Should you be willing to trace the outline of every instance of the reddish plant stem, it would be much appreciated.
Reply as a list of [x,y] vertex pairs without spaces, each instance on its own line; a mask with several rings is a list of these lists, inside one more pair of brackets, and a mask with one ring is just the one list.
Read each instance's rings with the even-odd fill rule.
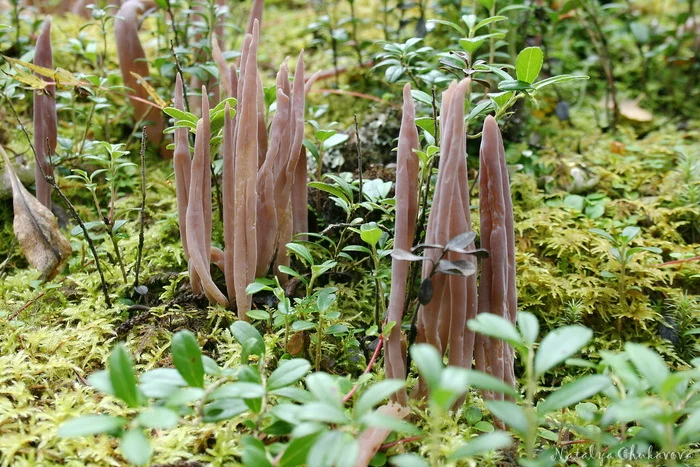
[[412,442],[417,441],[422,439],[426,436],[424,435],[417,435],[419,436],[414,436],[401,439],[388,443],[382,445],[379,449],[381,451],[386,450],[394,446],[399,444]]
[[[17,310],[11,315],[9,316],[8,321],[14,320],[19,314],[37,301],[45,295],[48,291],[53,289],[49,289],[42,292],[34,298],[30,300]],[[65,277],[58,282],[58,284],[63,283],[66,279]]]
[[[371,369],[379,355],[383,346],[384,338],[383,336],[379,336],[379,341],[369,362],[366,368],[363,373],[363,375],[368,373]],[[344,403],[351,399],[354,394],[360,386],[356,384],[349,393],[344,396],[343,401]]]
[[697,261],[700,260],[700,256],[696,256],[691,258],[685,259],[676,260],[658,264],[655,266],[660,267],[662,267],[670,265],[686,263],[687,262]]
[[318,89],[309,91],[311,93],[327,93],[339,95],[344,95],[366,99],[381,103],[388,104],[394,108],[399,108],[399,106],[395,104],[392,104],[375,96],[363,93],[352,91],[339,90],[329,89]]

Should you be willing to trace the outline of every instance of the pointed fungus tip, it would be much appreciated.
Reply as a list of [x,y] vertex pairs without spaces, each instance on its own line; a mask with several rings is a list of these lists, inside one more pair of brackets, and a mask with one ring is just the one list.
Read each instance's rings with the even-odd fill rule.
[[496,120],[492,115],[488,115],[485,120],[484,122],[484,126],[483,131],[485,136],[488,133],[494,132],[498,131],[498,124]]

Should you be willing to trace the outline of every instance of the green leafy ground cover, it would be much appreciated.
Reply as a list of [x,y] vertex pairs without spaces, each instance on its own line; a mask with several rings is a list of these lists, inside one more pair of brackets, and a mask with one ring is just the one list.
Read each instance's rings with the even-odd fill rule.
[[[653,122],[639,123],[622,119],[616,132],[601,130],[596,123],[604,82],[601,72],[591,65],[587,94],[579,87],[561,87],[582,103],[571,111],[571,122],[561,122],[554,114],[553,94],[525,112],[527,135],[507,143],[515,216],[519,309],[534,314],[544,332],[566,325],[586,325],[594,335],[577,356],[597,364],[610,352],[625,350],[625,342],[640,342],[659,353],[672,371],[690,370],[698,356],[700,262],[691,260],[700,254],[700,122],[682,115],[692,99],[671,108],[673,92],[663,93],[665,75],[647,76],[654,114]],[[141,277],[148,290],[144,296],[133,289],[133,273],[138,251],[139,166],[125,168],[119,179],[116,210],[126,221],[116,234],[129,279],[125,283],[108,236],[96,228],[94,236],[115,307],[106,308],[93,260],[81,235],[67,226],[74,252],[64,271],[50,282],[41,283],[38,272],[29,269],[13,239],[11,201],[0,201],[0,463],[4,466],[57,465],[124,465],[125,459],[118,440],[108,436],[61,438],[56,435],[61,424],[81,415],[108,414],[132,420],[139,411],[87,385],[88,376],[106,367],[112,349],[120,341],[133,357],[137,373],[172,366],[171,341],[173,333],[190,329],[203,352],[225,370],[240,366],[242,347],[230,330],[235,314],[190,293],[177,222],[171,163],[148,155],[145,245]],[[373,327],[375,275],[388,284],[390,257],[384,257],[377,268],[362,256],[338,257],[309,245],[316,264],[333,259],[340,263],[319,287],[336,286],[331,332],[322,333],[320,370],[355,380],[362,374],[376,344]],[[203,423],[195,411],[171,428],[149,430],[154,464],[193,463],[264,465],[245,458],[244,434],[264,435],[251,425],[249,411],[225,421]],[[454,452],[467,437],[493,430],[493,410],[477,391],[469,391],[464,408],[436,422],[425,405],[414,403],[409,421],[438,437],[437,444],[422,438],[399,443],[385,451],[389,456],[407,452],[419,453],[435,463],[438,455]],[[282,57],[309,43],[304,31],[315,14],[308,6],[272,4],[266,14],[261,68],[268,76]],[[81,45],[69,38],[82,22],[74,17],[54,20],[55,66],[92,75],[100,49],[98,28],[89,29]],[[123,98],[98,93],[112,105],[106,112],[97,111],[87,132],[87,151],[93,151],[92,141],[124,142],[138,165],[138,142]],[[310,116],[326,125],[336,118],[340,132],[351,132],[353,112],[368,126],[373,115],[389,114],[386,106],[347,96],[312,94]],[[90,106],[75,90],[63,89],[59,94],[60,131],[66,155],[81,142]],[[538,432],[538,446],[563,446],[570,431],[560,424],[583,424],[590,406],[554,411]],[[100,220],[82,183],[65,177],[82,162],[68,158],[58,170],[60,185],[85,221]],[[253,320],[265,339],[264,367],[270,372],[284,355],[285,333],[263,314]],[[389,87],[379,72],[367,78],[345,75],[341,90],[359,89],[397,105],[398,87]],[[26,154],[28,147],[5,98],[0,141],[16,154]],[[538,394],[571,382],[593,370],[574,364],[554,367],[540,383]],[[2,77],[5,97],[11,96],[21,119],[30,129],[30,93],[9,77]],[[299,325],[291,340],[299,341],[297,357],[316,361],[317,332]],[[101,76],[110,86],[120,83],[112,41],[107,41],[107,60]],[[611,35],[625,39],[613,52],[634,56],[633,39],[611,20]],[[394,156],[368,153],[377,177],[391,182],[392,172],[383,167]],[[487,454],[473,465],[512,465],[515,451]],[[329,67],[333,60],[322,49],[309,52],[308,69]],[[330,208],[319,214],[319,230],[344,218]],[[392,212],[366,214],[392,232]],[[362,381],[365,386],[384,379],[380,361]],[[689,383],[690,404],[697,418],[697,377]],[[169,96],[169,74],[157,75],[160,96]],[[635,79],[620,75],[619,88],[633,96]],[[314,311],[300,306],[301,321],[316,322]],[[151,54],[157,47],[158,34],[145,36]],[[343,48],[343,63],[351,64],[354,48]],[[3,49],[11,47],[11,29],[3,32]],[[587,404],[608,405],[611,401],[598,395]],[[27,59],[31,44],[22,44],[18,58]],[[23,20],[22,30],[36,31],[36,22]],[[524,360],[517,361],[518,373],[526,384]],[[360,4],[358,16],[374,7],[369,2]],[[308,266],[295,259],[294,268],[307,273]],[[106,185],[99,185],[98,196],[108,199]],[[361,238],[352,236],[347,244],[363,245]],[[698,444],[683,445],[697,456]],[[312,115],[326,103],[328,112]],[[410,374],[408,386],[415,384],[416,373]],[[267,310],[264,301],[258,301],[257,310]],[[284,443],[268,433],[270,443]],[[305,293],[300,286],[295,295],[302,299]],[[317,191],[310,190],[312,209]],[[328,235],[338,242],[338,231]],[[392,435],[390,442],[407,436]]]

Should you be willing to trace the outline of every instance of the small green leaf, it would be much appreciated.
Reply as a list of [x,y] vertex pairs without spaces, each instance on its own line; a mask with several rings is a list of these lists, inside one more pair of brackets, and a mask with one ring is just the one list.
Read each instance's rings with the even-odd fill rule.
[[429,465],[423,458],[416,454],[401,454],[390,458],[390,462],[392,466],[399,467],[428,467]]
[[685,421],[681,424],[676,436],[678,442],[683,444],[688,443],[696,443],[700,438],[700,411],[695,408],[693,412],[687,417]]
[[428,94],[422,91],[418,90],[411,90],[411,93],[412,99],[427,105],[430,106],[432,105],[432,97]]
[[595,228],[592,228],[588,230],[590,231],[590,232],[595,234],[604,238],[612,243],[616,242],[615,241],[614,237],[607,232],[603,230]]
[[301,259],[309,266],[313,265],[314,263],[313,257],[311,253],[307,247],[301,244],[297,243],[288,243],[286,245],[287,249],[297,255]]
[[554,366],[565,360],[581,349],[593,337],[593,332],[589,329],[583,326],[577,325],[573,325],[556,329],[544,337],[537,351],[535,358],[535,375],[539,377]]
[[151,459],[152,451],[149,439],[144,434],[141,429],[130,429],[121,437],[121,451],[123,456],[129,463],[137,465],[147,465]]
[[485,39],[480,37],[474,38],[461,38],[459,41],[461,48],[470,54],[470,55],[474,54],[477,49],[482,45]]
[[[242,345],[248,345],[248,351],[256,355],[264,356],[265,352],[265,344],[262,336],[253,325],[244,321],[235,321],[230,327],[231,332],[235,339]],[[247,354],[243,360],[247,363]]]
[[[503,21],[508,19],[508,17],[504,16],[491,16],[477,23],[474,29],[476,31],[481,28],[489,24],[496,22]],[[484,1],[487,1],[493,4],[495,0],[481,0],[479,1],[483,4]],[[492,7],[486,7],[490,9]]]
[[324,191],[338,197],[346,202],[350,202],[345,192],[341,189],[333,185],[328,184],[323,182],[309,182],[307,186],[314,188]]
[[518,394],[514,387],[506,383],[502,380],[486,373],[476,370],[468,370],[468,380],[471,387],[488,391],[492,391],[504,394],[517,399]]
[[518,80],[532,84],[539,74],[543,63],[543,53],[541,49],[537,47],[528,47],[520,52],[516,60],[516,75]]
[[435,136],[435,120],[431,117],[421,117],[415,119],[415,122],[418,127],[428,132],[430,135]]
[[202,420],[207,423],[212,423],[233,418],[249,410],[249,408],[243,400],[237,399],[219,399],[205,405]]
[[106,415],[85,415],[70,420],[61,424],[57,434],[62,438],[76,437],[103,434],[103,433],[117,435],[122,428],[128,421],[121,417],[117,417]]
[[517,315],[517,324],[524,341],[527,344],[533,344],[537,339],[539,328],[539,324],[537,318],[532,314],[528,312],[519,312]]
[[629,227],[624,228],[621,234],[622,237],[628,242],[635,238],[641,231],[641,228],[637,226],[627,226]]
[[478,422],[474,425],[475,429],[481,432],[488,433],[494,432],[494,428],[492,424],[486,421],[482,420]]
[[261,384],[250,382],[236,381],[238,382],[227,383],[212,392],[209,397],[210,400],[227,399],[252,399],[265,396],[265,389]]
[[265,446],[260,440],[252,436],[245,436],[242,440],[242,455],[243,465],[253,467],[251,466],[260,467],[272,467],[272,464],[268,458]]
[[330,308],[336,299],[336,295],[334,293],[337,289],[329,287],[330,288],[325,288],[318,292],[317,303],[317,308],[320,313],[325,314]]
[[309,451],[315,442],[319,435],[317,432],[306,436],[294,439],[290,442],[281,457],[278,464],[279,467],[295,467],[303,465],[306,463],[306,458]]
[[344,425],[349,423],[350,421],[343,411],[343,409],[335,405],[325,402],[312,402],[304,405],[303,410],[300,414],[300,418],[306,421],[313,421],[337,424]]
[[137,417],[137,421],[141,427],[152,429],[169,429],[175,427],[179,421],[179,417],[177,413],[170,409],[165,407],[152,407],[140,413]]
[[533,84],[533,87],[538,90],[546,86],[554,84],[558,84],[565,83],[570,81],[579,80],[585,79],[586,80],[590,78],[588,76],[580,75],[559,75],[550,77]]
[[426,381],[430,389],[439,387],[441,374],[443,367],[442,359],[437,351],[432,345],[426,344],[415,344],[410,349],[411,356],[417,367],[420,374]]
[[265,283],[257,282],[258,281],[251,283],[246,287],[246,294],[249,295],[253,295],[259,292],[265,290],[270,291],[273,289]]
[[495,401],[488,401],[487,406],[493,415],[521,434],[527,433],[529,425],[528,422],[527,417],[523,409],[514,403],[509,401],[493,400]]
[[349,135],[342,133],[336,133],[323,141],[322,146],[325,151],[331,148],[339,145],[343,143],[349,139]]
[[573,382],[560,387],[550,394],[543,402],[538,405],[537,410],[539,413],[544,414],[570,406],[590,397],[610,386],[611,382],[610,377],[603,375],[588,375]]
[[498,85],[498,89],[501,91],[529,91],[535,88],[531,84],[525,81],[519,80],[508,79],[508,80],[501,81]]
[[376,246],[380,239],[382,235],[382,231],[375,222],[369,222],[371,223],[363,224],[360,228],[360,236],[363,241],[371,246]]
[[469,458],[502,449],[510,445],[512,441],[511,436],[504,432],[500,431],[494,431],[494,432],[482,435],[471,439],[464,445],[447,457],[450,462],[458,459]]
[[278,367],[270,376],[267,381],[267,390],[275,390],[286,386],[290,386],[302,378],[307,374],[311,367],[310,363],[304,359],[294,359],[283,361]]
[[475,319],[469,320],[468,324],[468,328],[475,332],[503,340],[514,345],[522,345],[521,341],[521,337],[512,323],[503,317],[490,313],[479,313]]
[[93,387],[101,392],[111,395],[115,395],[112,385],[109,372],[105,370],[101,370],[95,372],[88,376],[87,380],[89,385]]
[[507,92],[493,93],[489,93],[488,96],[496,105],[499,109],[506,105],[513,95],[512,90]]
[[364,391],[362,393],[355,405],[355,415],[361,415],[367,412],[375,406],[401,389],[406,385],[404,380],[389,379],[374,384]]
[[140,406],[142,397],[137,387],[137,382],[133,367],[133,362],[130,355],[125,348],[123,344],[119,343],[113,350],[108,360],[110,380],[114,391],[114,395],[126,402],[128,406],[134,408]]
[[314,329],[316,328],[316,324],[308,321],[302,320],[297,320],[292,323],[292,329],[295,331],[302,331]]
[[185,380],[190,386],[204,388],[204,369],[202,361],[202,355],[196,338],[192,332],[188,330],[182,330],[173,335],[171,348],[174,365]]
[[629,342],[625,344],[625,352],[640,374],[653,386],[656,391],[660,391],[663,383],[669,375],[669,370],[666,364],[659,354],[643,345]]
[[270,314],[266,311],[258,309],[254,309],[247,312],[246,311],[246,316],[250,317],[251,319],[262,320],[266,320],[270,319]]

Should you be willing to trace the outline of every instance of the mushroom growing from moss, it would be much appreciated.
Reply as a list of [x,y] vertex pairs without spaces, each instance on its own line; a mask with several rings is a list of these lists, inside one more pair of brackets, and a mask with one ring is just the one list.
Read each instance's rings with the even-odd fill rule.
[[[418,211],[418,184],[419,158],[413,151],[420,148],[415,121],[415,111],[411,95],[410,83],[403,87],[403,112],[398,144],[395,194],[396,195],[394,248],[409,251],[413,245]],[[411,263],[393,258],[392,265],[391,288],[387,315],[387,319],[396,323],[392,329],[385,347],[385,362],[387,379],[404,379],[406,375],[406,353],[402,342],[401,325],[406,298],[406,287]],[[407,402],[406,391],[403,389],[395,394],[396,401],[405,406]]]
[[[426,244],[447,245],[452,238],[471,230],[466,159],[466,136],[464,118],[464,99],[470,83],[468,78],[458,83],[453,82],[444,94],[440,117],[441,145],[441,157],[435,193],[426,231]],[[440,249],[428,248],[425,254],[429,261],[423,261],[423,280],[431,278],[433,287],[433,299],[421,308],[418,323],[418,341],[431,344],[443,354],[449,349],[449,363],[455,366],[470,367],[473,345],[473,333],[466,331],[466,321],[476,316],[477,292],[475,275],[458,275],[438,273],[432,276],[433,267],[440,259]],[[468,269],[477,270],[474,256],[449,250],[445,259],[452,262],[464,261]],[[473,242],[465,248],[473,251]]]
[[143,85],[139,83],[139,79],[149,79],[148,63],[138,35],[138,15],[144,11],[144,3],[140,0],[127,0],[121,7],[115,16],[114,27],[119,62],[124,84],[132,90],[131,102],[134,109],[135,119],[146,123],[147,127],[146,131],[149,142],[161,148],[161,156],[166,157],[173,156],[161,143],[163,139],[163,130],[165,126],[165,120],[161,109],[148,102],[149,95]]
[[[497,122],[492,116],[488,116],[484,123],[480,153],[480,227],[481,247],[489,251],[489,257],[483,260],[479,288],[479,297],[478,312],[496,314],[516,324],[517,294],[515,280],[515,258],[513,208],[508,179],[503,142]],[[498,339],[479,335],[476,342],[475,351],[476,366],[480,370],[485,371],[515,386],[514,365],[514,354],[511,346]]]
[[[36,197],[41,204],[51,209],[51,185],[45,181],[44,175],[52,176],[53,174],[50,158],[55,152],[57,141],[57,119],[55,95],[55,84],[47,84],[43,89],[35,92],[33,105],[34,117],[34,148],[36,152],[35,180],[36,184]],[[52,50],[50,37],[51,23],[50,18],[46,18],[36,44],[34,59],[34,64],[49,69],[53,68]],[[44,77],[45,82],[49,80]]]

